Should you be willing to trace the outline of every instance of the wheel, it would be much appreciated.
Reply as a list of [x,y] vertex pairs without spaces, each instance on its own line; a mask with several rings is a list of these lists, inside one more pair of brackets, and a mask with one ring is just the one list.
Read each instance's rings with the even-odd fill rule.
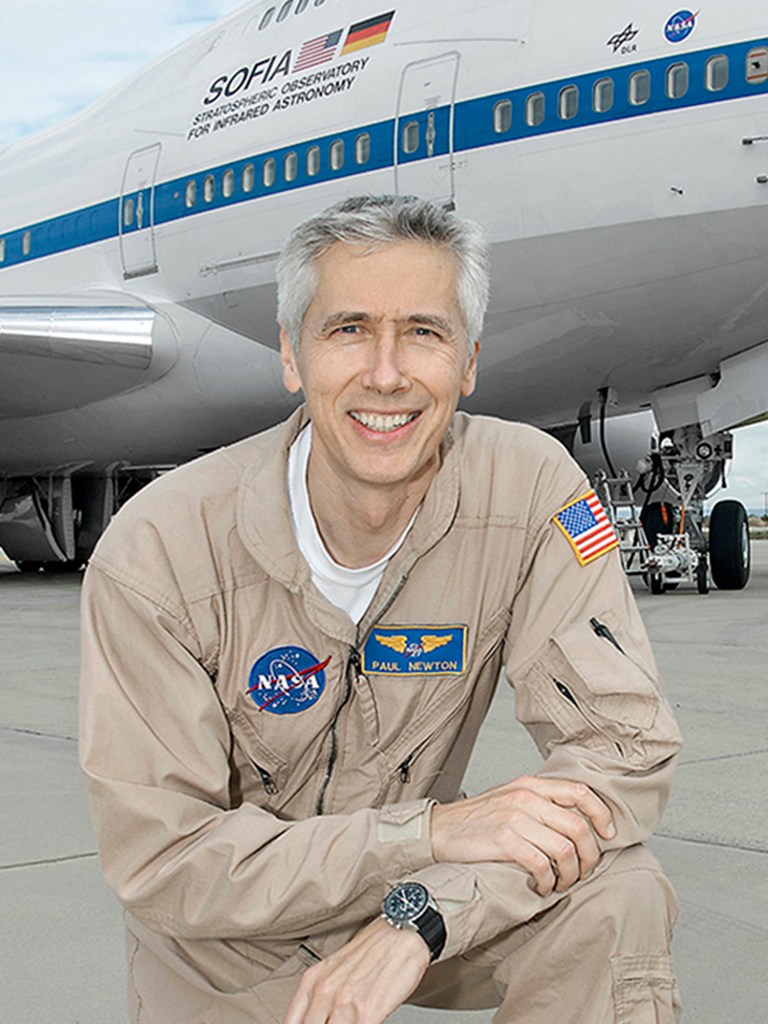
[[76,572],[83,566],[81,560],[70,560],[68,561],[48,561],[41,563],[44,573],[51,575],[58,575]]
[[750,548],[749,531],[746,511],[739,501],[729,499],[717,503],[711,512],[709,530],[709,558],[713,581],[719,589],[730,590],[744,589],[749,579],[750,573]]
[[26,574],[37,573],[42,567],[44,563],[39,561],[23,560],[17,560],[15,563],[20,572]]
[[650,589],[652,594],[657,595],[663,594],[665,590],[665,583],[662,575],[656,574],[650,574]]
[[709,593],[709,577],[707,560],[706,555],[701,554],[696,568],[696,580],[698,593],[704,595]]

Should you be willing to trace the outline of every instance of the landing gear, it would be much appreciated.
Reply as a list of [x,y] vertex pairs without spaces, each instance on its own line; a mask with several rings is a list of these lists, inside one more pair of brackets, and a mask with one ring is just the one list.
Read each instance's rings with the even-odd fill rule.
[[745,509],[740,502],[733,500],[725,500],[715,504],[710,518],[709,535],[709,555],[713,580],[719,589],[728,590],[738,590],[746,587],[750,574],[750,545],[748,521]]
[[0,500],[0,546],[22,573],[43,572],[54,575],[77,572],[87,562],[102,532],[121,504],[170,466],[141,466],[113,465],[98,473],[87,472],[83,466],[71,467],[57,473],[36,477],[3,480],[3,494]]
[[39,572],[45,563],[39,561],[25,560],[17,560],[15,563],[19,571],[24,574],[31,574]]
[[[721,501],[713,508],[708,535],[704,528],[704,500],[724,477],[724,466],[732,454],[732,438],[728,432],[704,436],[698,424],[666,432],[653,446],[650,461],[644,460],[644,471],[633,487],[625,470],[612,478],[599,471],[595,479],[595,488],[618,535],[623,566],[627,575],[641,575],[653,594],[661,594],[685,583],[696,587],[699,594],[708,594],[711,580],[721,589],[742,589],[748,581],[750,572],[750,552],[747,516],[741,502],[730,500]],[[635,495],[638,488],[646,493],[646,498],[638,519]],[[673,501],[651,502],[650,497],[665,491],[673,497]]]
[[726,431],[704,437],[697,424],[663,434],[653,452],[653,458],[662,471],[661,478],[680,498],[680,507],[667,503],[652,503],[643,511],[642,519],[651,552],[647,561],[651,589],[656,595],[683,581],[696,584],[698,594],[708,594],[710,587],[710,576],[719,589],[742,589],[748,581],[750,573],[750,550],[747,515],[740,502],[732,500],[721,501],[714,506],[710,520],[709,535],[704,534],[703,500],[724,477],[725,462],[732,457],[732,436]]

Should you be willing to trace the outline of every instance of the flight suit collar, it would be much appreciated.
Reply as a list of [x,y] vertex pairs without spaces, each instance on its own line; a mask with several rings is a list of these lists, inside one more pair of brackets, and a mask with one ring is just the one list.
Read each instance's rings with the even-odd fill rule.
[[287,485],[289,450],[294,440],[309,420],[306,406],[301,406],[284,422],[260,437],[266,442],[247,464],[238,489],[237,508],[237,529],[247,550],[270,576],[289,590],[304,597],[309,615],[324,632],[350,643],[356,642],[356,633],[363,636],[396,595],[416,561],[440,541],[450,528],[458,508],[460,485],[458,454],[452,428],[447,432],[440,449],[441,465],[427,492],[418,515],[405,541],[387,567],[380,586],[357,631],[347,615],[332,605],[312,584],[310,570],[298,547],[293,528]]

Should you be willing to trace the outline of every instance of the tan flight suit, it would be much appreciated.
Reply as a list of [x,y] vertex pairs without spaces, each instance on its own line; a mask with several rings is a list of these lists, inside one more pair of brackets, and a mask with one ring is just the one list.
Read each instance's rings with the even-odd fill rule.
[[[447,944],[414,999],[457,1006],[502,1004],[496,1020],[580,1024],[672,1022],[677,1004],[668,950],[675,898],[643,843],[658,824],[681,739],[661,692],[646,636],[614,550],[583,566],[553,516],[589,489],[583,475],[558,443],[529,427],[458,414],[442,447],[442,464],[405,543],[388,566],[373,602],[358,626],[317,592],[293,535],[286,485],[288,447],[307,417],[302,409],[283,425],[171,472],[129,502],[100,541],[84,587],[81,749],[104,873],[126,908],[131,1019],[134,1024],[242,1024],[280,1021],[304,967],[339,947],[375,915],[391,883],[412,878],[427,885],[446,919]],[[544,757],[539,775],[584,781],[610,805],[618,829],[592,879],[546,899],[534,893],[529,875],[512,864],[438,864],[432,858],[428,821],[432,802],[456,800],[473,745],[502,668],[516,691],[516,712]]]

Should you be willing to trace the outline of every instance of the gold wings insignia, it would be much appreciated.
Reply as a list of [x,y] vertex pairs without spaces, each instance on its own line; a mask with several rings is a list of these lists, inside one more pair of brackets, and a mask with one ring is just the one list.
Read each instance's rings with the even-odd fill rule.
[[435,649],[450,643],[453,638],[452,634],[446,636],[422,635],[421,640],[423,648],[425,654],[431,653]]
[[395,651],[400,654],[404,654],[406,649],[407,637],[404,635],[398,635],[388,636],[376,635],[375,638],[378,643]]

